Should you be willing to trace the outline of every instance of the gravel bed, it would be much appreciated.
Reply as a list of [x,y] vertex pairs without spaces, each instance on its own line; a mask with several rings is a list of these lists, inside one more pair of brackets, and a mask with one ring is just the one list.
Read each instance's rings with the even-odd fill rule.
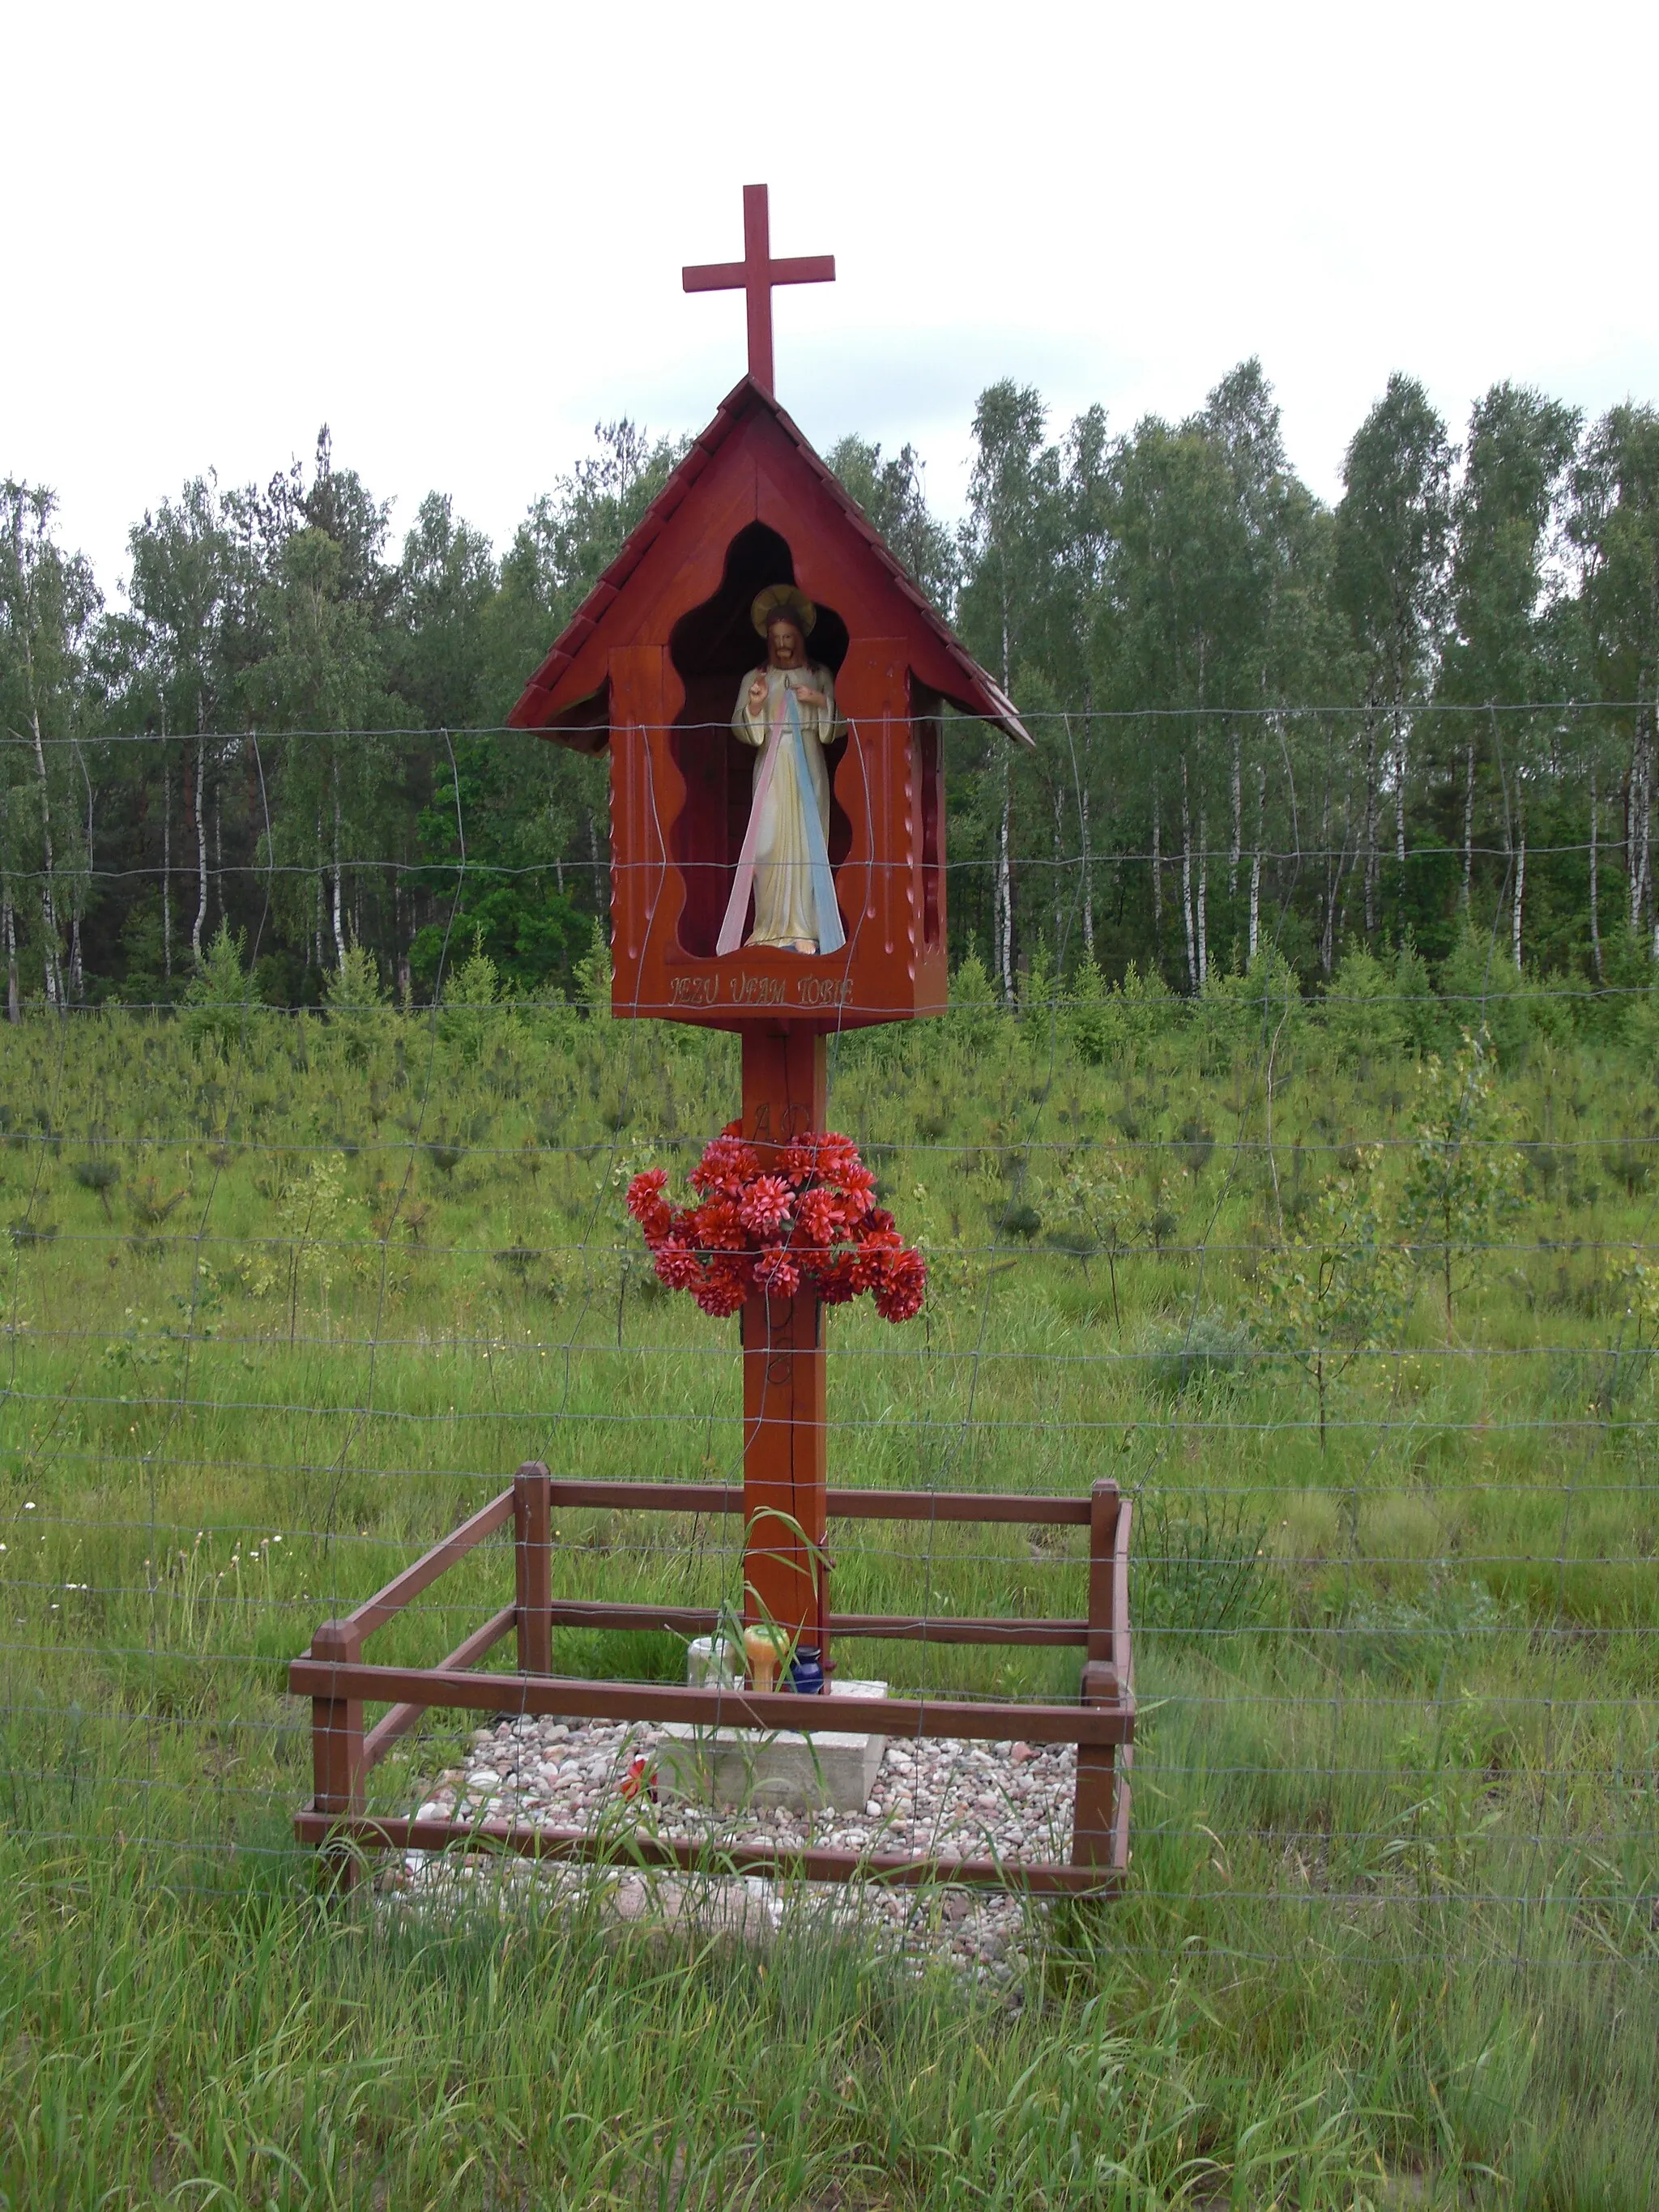
[[[652,1756],[665,1731],[648,1723],[571,1723],[526,1717],[477,1729],[467,1764],[443,1772],[420,1805],[417,1816],[608,1832],[713,1844],[836,1847],[862,1852],[993,1857],[1012,1866],[1068,1857],[1075,1778],[1075,1747],[924,1739],[888,1742],[872,1796],[860,1814],[755,1807],[720,1813],[674,1798],[655,1802]],[[793,1916],[815,1916],[866,1928],[919,1960],[940,1954],[964,1971],[1003,1980],[1018,1971],[1043,1907],[1008,1893],[953,1889],[902,1890],[875,1883],[844,1885],[509,1863],[408,1851],[380,1885],[411,1903],[471,1895],[482,1880],[511,1889],[527,1880],[549,1884],[560,1894],[596,1894],[619,1919],[676,1922],[692,1916],[753,1940],[775,1935]]]

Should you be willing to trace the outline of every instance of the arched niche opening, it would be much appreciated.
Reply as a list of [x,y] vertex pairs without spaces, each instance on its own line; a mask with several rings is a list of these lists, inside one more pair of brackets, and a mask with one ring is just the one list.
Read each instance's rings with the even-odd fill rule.
[[[742,678],[764,658],[764,644],[753,628],[750,610],[757,593],[770,584],[796,582],[792,550],[783,536],[757,521],[738,532],[727,545],[720,584],[714,595],[678,618],[669,636],[670,658],[684,686],[685,702],[670,732],[671,753],[685,780],[687,800],[670,835],[671,858],[682,874],[686,895],[678,933],[684,952],[712,958],[750,815],[755,754],[732,734],[730,725]],[[849,644],[846,623],[834,609],[815,600],[817,619],[807,645],[809,657],[838,675]],[[832,799],[827,842],[832,871],[839,867],[850,848],[852,827],[835,793],[836,775],[847,742],[842,738],[826,751]]]

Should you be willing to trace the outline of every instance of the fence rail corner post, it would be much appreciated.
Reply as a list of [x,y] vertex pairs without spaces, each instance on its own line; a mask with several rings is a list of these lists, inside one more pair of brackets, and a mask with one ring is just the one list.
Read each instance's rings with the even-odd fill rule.
[[[365,1804],[364,1705],[361,1697],[313,1697],[313,1809],[319,1814],[347,1820],[362,1817]],[[312,1638],[311,1656],[319,1662],[349,1667],[361,1662],[363,1638],[355,1622],[331,1620],[321,1624]],[[357,1849],[349,1838],[323,1845],[320,1863],[325,1886],[342,1894],[354,1887],[362,1864]]]
[[[1120,1681],[1115,1661],[1117,1603],[1115,1569],[1121,1499],[1116,1481],[1102,1478],[1091,1486],[1091,1500],[1086,1656],[1081,1676],[1081,1700],[1085,1707],[1119,1705],[1127,1686]],[[1115,1863],[1117,1833],[1118,1771],[1115,1749],[1111,1745],[1079,1745],[1072,1856],[1073,1864],[1104,1868]]]
[[514,1477],[516,1629],[519,1671],[549,1675],[552,1671],[550,1474],[540,1462],[526,1462]]

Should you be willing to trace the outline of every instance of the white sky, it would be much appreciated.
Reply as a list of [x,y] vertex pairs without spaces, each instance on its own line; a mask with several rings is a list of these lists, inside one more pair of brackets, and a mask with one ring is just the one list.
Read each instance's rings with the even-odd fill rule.
[[1063,422],[1096,399],[1124,429],[1142,412],[1184,413],[1235,361],[1258,351],[1281,399],[1291,459],[1319,491],[1334,492],[1345,442],[1395,367],[1419,374],[1457,429],[1475,392],[1507,375],[1597,410],[1626,396],[1659,400],[1659,289],[1654,283],[1651,99],[1659,61],[1659,9],[1629,0],[1540,4],[1070,4],[599,5],[26,5],[0,15],[9,181],[0,375],[0,469],[56,487],[65,533],[115,585],[131,521],[198,471],[241,482],[309,453],[319,422],[404,528],[429,487],[501,544],[530,501],[586,449],[595,420],[627,414],[657,432],[698,428],[744,365],[741,295],[683,295],[680,264],[741,253],[740,185],[770,182],[774,253],[835,252],[840,281],[776,295],[778,394],[821,448],[848,429],[922,451],[935,507],[959,510],[975,395],[999,374],[1037,384]]

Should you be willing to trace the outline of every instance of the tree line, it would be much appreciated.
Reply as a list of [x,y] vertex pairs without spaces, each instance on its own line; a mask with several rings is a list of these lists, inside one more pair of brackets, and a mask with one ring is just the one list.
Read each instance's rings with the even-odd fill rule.
[[[1056,434],[1037,392],[1003,380],[978,400],[966,515],[953,531],[930,507],[917,455],[848,436],[828,456],[844,483],[1028,720],[1034,757],[966,719],[950,725],[946,759],[953,951],[976,951],[1011,1004],[1025,971],[1152,974],[1193,994],[1272,951],[1306,980],[1328,979],[1348,943],[1443,960],[1471,930],[1514,966],[1610,987],[1650,981],[1659,949],[1651,831],[1659,661],[1659,413],[1629,403],[1594,421],[1527,386],[1495,385],[1456,438],[1414,379],[1397,374],[1352,436],[1336,503],[1320,501],[1291,468],[1271,385],[1249,360],[1181,422],[1148,416],[1119,434],[1095,406]],[[501,552],[432,492],[397,547],[389,512],[320,434],[311,461],[245,488],[197,477],[132,526],[125,591],[113,598],[61,539],[51,492],[8,479],[0,493],[0,921],[9,1006],[177,1000],[228,927],[272,1004],[314,1002],[357,944],[408,998],[430,995],[447,955],[482,949],[516,992],[567,986],[606,906],[605,767],[501,727],[524,683],[684,449],[622,422],[599,426],[593,453],[533,504]]]

